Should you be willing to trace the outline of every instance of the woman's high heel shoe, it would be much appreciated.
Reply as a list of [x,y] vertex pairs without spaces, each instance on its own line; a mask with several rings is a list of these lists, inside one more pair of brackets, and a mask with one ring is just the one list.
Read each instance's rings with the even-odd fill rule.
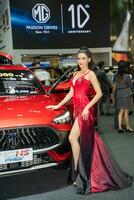
[[77,185],[75,181],[73,184],[74,187],[77,187]]
[[84,195],[86,190],[85,188],[77,188],[77,194],[80,194]]
[[134,133],[134,130],[129,128],[126,128],[126,132],[130,133]]
[[74,170],[74,183],[73,184],[75,188],[77,185],[75,181],[76,181],[78,174],[78,170]]
[[83,188],[81,188],[77,187],[77,194],[81,194],[84,195],[86,191],[87,187],[87,183],[85,181],[83,184]]
[[80,176],[81,184],[79,181],[79,184],[77,186],[77,194],[82,194],[82,195],[90,193],[89,181],[85,180],[82,176]]
[[118,129],[118,133],[123,133],[125,131],[122,129]]

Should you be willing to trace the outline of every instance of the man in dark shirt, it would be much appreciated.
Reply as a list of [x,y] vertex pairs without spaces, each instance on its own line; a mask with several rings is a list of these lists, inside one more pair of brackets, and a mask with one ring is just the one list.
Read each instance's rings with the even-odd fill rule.
[[[104,62],[102,61],[98,63],[98,66],[99,68],[96,73],[97,77],[99,81],[100,85],[103,95],[102,100],[101,98],[99,106],[100,108],[100,113],[101,115],[105,114],[107,114],[105,115],[110,114],[109,108],[110,110],[110,96],[111,98],[110,92],[111,84],[109,80],[108,79],[106,72],[104,70]],[[104,109],[104,102],[105,104],[105,112]]]

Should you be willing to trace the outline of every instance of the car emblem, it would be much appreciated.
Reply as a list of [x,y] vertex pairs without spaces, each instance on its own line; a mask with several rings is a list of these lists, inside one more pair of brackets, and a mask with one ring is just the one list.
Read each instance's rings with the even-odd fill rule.
[[17,133],[13,132],[14,133],[10,133],[7,139],[7,145],[12,148],[17,147],[18,146],[20,142],[19,135]]

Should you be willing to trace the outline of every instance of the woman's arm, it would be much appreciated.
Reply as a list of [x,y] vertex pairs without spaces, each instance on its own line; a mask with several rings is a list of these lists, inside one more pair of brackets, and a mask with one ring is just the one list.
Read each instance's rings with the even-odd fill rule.
[[132,79],[131,79],[129,74],[126,74],[125,77],[125,82],[129,88],[133,89]]
[[71,86],[70,90],[63,100],[57,105],[61,106],[65,104],[71,100],[73,96],[73,87]]
[[72,85],[70,89],[70,90],[63,100],[58,104],[56,105],[51,105],[46,107],[46,108],[55,110],[56,109],[57,109],[65,104],[70,101],[73,96],[74,93]]
[[117,88],[116,83],[117,82],[114,82],[112,90],[112,95],[114,96]]
[[117,85],[115,81],[112,88],[112,94],[111,95],[113,107],[115,104],[115,98],[117,87]]

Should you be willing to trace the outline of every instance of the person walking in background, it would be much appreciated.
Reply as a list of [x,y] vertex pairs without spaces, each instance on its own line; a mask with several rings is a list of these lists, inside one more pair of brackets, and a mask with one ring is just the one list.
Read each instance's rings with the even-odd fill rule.
[[[108,79],[106,72],[104,70],[104,64],[106,64],[102,61],[101,60],[98,64],[99,69],[98,69],[96,73],[97,75],[97,77],[99,81],[103,96],[99,103],[100,113],[102,115],[106,114],[107,115],[111,114],[110,111],[110,100],[111,96],[110,92],[111,84],[109,80]],[[105,109],[104,107],[105,104]]]
[[[132,82],[133,87],[132,90],[132,100],[134,105],[134,65],[132,65],[131,68]],[[133,110],[134,112],[134,107]]]
[[[107,74],[107,77],[111,85],[110,90],[110,97],[112,93],[113,81],[114,75],[113,71],[113,67],[111,66],[110,65],[109,70]],[[111,99],[110,98],[110,100],[111,100]]]
[[109,70],[107,74],[107,77],[112,87],[113,83],[113,76],[114,78],[113,67],[111,66],[110,65]]
[[36,69],[40,69],[41,65],[40,67],[40,61],[35,61],[32,63],[32,67],[30,67],[31,70],[32,68],[35,73]]
[[128,63],[125,61],[121,60],[118,64],[118,70],[113,87],[113,92],[112,97],[113,95],[113,101],[115,101],[115,96],[116,98],[116,105],[118,110],[118,132],[120,133],[124,132],[124,130],[122,126],[123,115],[124,115],[126,126],[126,131],[129,132],[134,132],[134,130],[131,128],[129,120],[129,115],[128,113],[131,108],[132,105],[131,90],[133,86],[132,87],[132,82],[128,73],[127,74],[128,67]]
[[[112,99],[113,103],[112,101],[114,108],[114,129],[118,129],[118,117],[119,109],[117,107],[117,90],[115,89],[114,93],[113,90],[113,86],[112,87],[112,94],[111,95]],[[114,75],[113,80],[113,84],[114,86],[114,84],[116,81],[117,75],[117,71]]]
[[36,61],[32,63],[32,67],[31,68],[38,78],[43,84],[47,86],[48,85],[50,85],[51,78],[49,72],[48,73],[45,69],[41,69],[41,66],[39,61]]
[[[110,154],[98,133],[95,128],[95,123],[94,106],[99,100],[102,96],[102,94],[99,83],[95,74],[92,69],[92,54],[88,48],[83,47],[78,50],[77,57],[77,62],[80,70],[75,72],[73,77],[71,80],[71,87],[69,92],[66,96],[61,102],[56,105],[50,105],[46,108],[54,110],[58,109],[62,106],[68,102],[73,98],[74,114],[73,112],[74,122],[69,136],[69,140],[72,148],[74,166],[73,170],[75,175],[74,179],[70,180],[74,182],[78,194],[92,193],[105,191],[110,190],[115,190],[124,188],[130,186],[132,183],[132,178],[128,175],[122,172],[117,165],[111,158]],[[95,91],[95,94],[91,100],[89,98],[92,92],[92,86]],[[71,174],[69,177],[72,178]]]

